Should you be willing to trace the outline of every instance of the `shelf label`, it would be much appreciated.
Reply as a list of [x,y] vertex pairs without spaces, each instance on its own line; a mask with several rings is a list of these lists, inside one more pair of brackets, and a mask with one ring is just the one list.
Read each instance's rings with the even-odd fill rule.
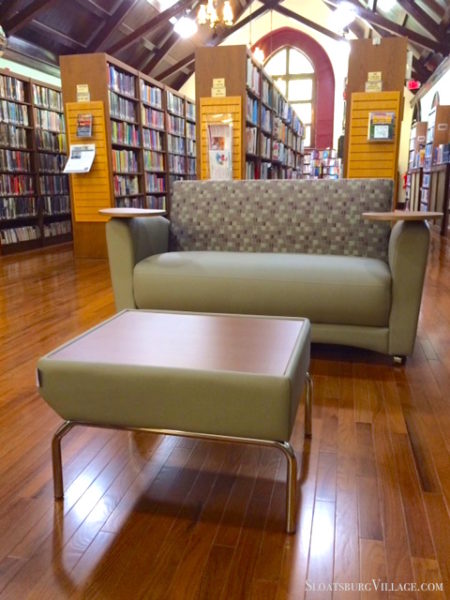
[[225,78],[213,78],[213,81],[212,88],[225,88]]
[[211,96],[214,97],[225,97],[226,95],[226,88],[213,88],[215,87],[211,88]]
[[76,88],[77,90],[77,102],[89,102],[90,100],[90,93],[88,84],[77,84]]
[[378,71],[376,72],[368,72],[368,76],[367,81],[370,82],[377,82],[382,80],[382,72]]
[[365,92],[381,92],[382,90],[382,82],[380,81],[368,81],[366,82],[365,83]]

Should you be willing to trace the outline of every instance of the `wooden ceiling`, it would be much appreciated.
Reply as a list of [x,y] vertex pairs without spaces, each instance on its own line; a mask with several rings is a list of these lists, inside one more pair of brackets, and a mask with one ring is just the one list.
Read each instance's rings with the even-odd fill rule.
[[[194,71],[194,55],[196,47],[204,45],[217,45],[229,35],[268,11],[273,10],[335,39],[341,37],[318,21],[312,21],[302,15],[301,1],[285,2],[281,0],[230,0],[237,21],[253,3],[251,13],[230,28],[218,27],[214,30],[204,27],[190,40],[183,40],[175,33],[169,19],[180,16],[189,11],[196,13],[200,0],[178,0],[165,10],[159,10],[159,0],[0,0],[0,22],[8,37],[7,57],[27,63],[53,74],[58,74],[58,55],[104,51],[142,71],[176,88],[180,87]],[[413,75],[424,83],[442,60],[450,53],[450,8],[448,0],[398,0],[395,6],[387,12],[382,10],[383,0],[346,0],[354,5],[358,17],[351,27],[351,31],[358,37],[402,35],[408,37],[413,54]],[[331,11],[336,9],[341,0],[315,0],[325,3]]]

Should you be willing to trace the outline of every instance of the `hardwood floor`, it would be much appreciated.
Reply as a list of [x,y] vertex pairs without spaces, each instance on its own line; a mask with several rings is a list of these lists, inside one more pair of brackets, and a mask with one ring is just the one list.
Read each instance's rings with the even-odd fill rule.
[[[404,367],[394,368],[385,357],[367,352],[331,347],[314,347],[311,369],[315,385],[312,440],[304,442],[301,410],[293,437],[294,447],[303,458],[297,535],[284,534],[284,464],[281,454],[269,449],[76,427],[62,442],[66,495],[62,503],[52,501],[50,439],[60,420],[37,394],[34,370],[38,357],[115,312],[106,261],[74,260],[70,247],[0,259],[1,356],[0,377],[0,597],[15,600],[81,598],[252,600],[371,598],[443,600],[450,597],[450,245],[434,236],[415,352]],[[444,591],[415,592],[410,586],[423,583],[444,584]],[[334,594],[326,585],[335,582]],[[358,581],[367,586],[358,592]]]

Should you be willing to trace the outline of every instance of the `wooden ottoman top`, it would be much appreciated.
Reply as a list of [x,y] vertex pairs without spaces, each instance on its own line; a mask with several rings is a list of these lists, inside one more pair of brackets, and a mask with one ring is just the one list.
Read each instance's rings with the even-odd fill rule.
[[[310,325],[307,319],[276,318],[257,316],[179,313],[139,310],[126,310],[52,352],[39,360],[38,369],[41,396],[66,420],[127,426],[153,427],[235,435],[270,438],[269,431],[283,433],[283,440],[290,431],[309,364],[310,340]],[[269,425],[260,426],[261,416],[267,417]],[[248,430],[249,420],[256,423],[244,434],[240,429]],[[262,414],[255,418],[258,407],[262,407]]]

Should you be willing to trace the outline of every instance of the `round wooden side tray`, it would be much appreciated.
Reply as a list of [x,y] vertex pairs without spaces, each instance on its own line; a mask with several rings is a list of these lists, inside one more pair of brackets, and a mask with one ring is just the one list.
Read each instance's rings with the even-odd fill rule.
[[440,212],[415,211],[395,210],[397,211],[385,212],[366,212],[362,213],[363,218],[373,221],[401,221],[399,220],[408,221],[420,221],[442,217],[444,213]]
[[166,211],[162,209],[153,209],[131,208],[124,208],[117,207],[115,208],[110,208],[100,209],[99,212],[100,214],[117,218],[147,217],[166,215]]

